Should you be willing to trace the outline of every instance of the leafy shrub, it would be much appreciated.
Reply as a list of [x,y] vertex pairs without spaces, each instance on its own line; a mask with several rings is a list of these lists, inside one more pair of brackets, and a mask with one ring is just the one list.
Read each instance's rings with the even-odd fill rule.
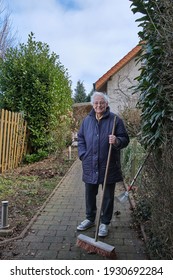
[[37,162],[47,157],[48,156],[48,152],[47,151],[39,150],[38,151],[35,155],[34,153],[32,154],[27,154],[24,159],[24,162],[28,163],[32,163]]
[[133,215],[138,221],[139,222],[144,222],[150,220],[151,216],[151,206],[149,200],[148,201],[147,197],[144,197],[140,199],[136,202],[135,208],[133,214]]
[[[44,43],[35,41],[34,38],[33,33],[31,33],[26,44],[20,44],[18,48],[8,48],[5,59],[0,61],[0,69],[1,73],[0,78],[0,89],[1,93],[0,98],[0,106],[5,109],[17,112],[22,112],[27,121],[28,131],[28,153],[37,154],[40,149],[48,151],[54,149],[58,146],[53,136],[52,138],[52,131],[56,131],[58,126],[60,130],[62,124],[66,123],[66,129],[69,130],[69,112],[71,109],[72,101],[71,94],[72,96],[71,83],[67,71],[64,66],[60,63],[58,55],[51,53],[48,45]],[[60,135],[65,131],[59,131]]]

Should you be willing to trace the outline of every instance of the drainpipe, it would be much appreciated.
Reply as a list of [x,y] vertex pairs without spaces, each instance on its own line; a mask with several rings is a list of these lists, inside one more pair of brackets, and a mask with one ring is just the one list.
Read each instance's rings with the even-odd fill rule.
[[93,83],[93,91],[95,91],[96,90],[95,83]]

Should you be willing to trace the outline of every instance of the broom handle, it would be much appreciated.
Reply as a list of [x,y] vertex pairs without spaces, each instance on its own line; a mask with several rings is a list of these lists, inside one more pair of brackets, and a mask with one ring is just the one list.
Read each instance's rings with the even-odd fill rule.
[[129,192],[132,188],[135,182],[143,167],[150,154],[150,149],[142,164],[139,168],[134,178],[130,184],[129,188],[128,189]]
[[[112,144],[109,144],[109,148],[107,161],[105,173],[103,186],[102,195],[100,208],[99,210],[97,223],[96,225],[95,240],[96,242],[98,239],[98,234],[100,222],[102,208],[104,196],[106,186],[108,171],[109,167],[110,159],[112,148]],[[114,134],[115,129],[116,117],[115,115],[114,119],[112,131],[112,134]]]

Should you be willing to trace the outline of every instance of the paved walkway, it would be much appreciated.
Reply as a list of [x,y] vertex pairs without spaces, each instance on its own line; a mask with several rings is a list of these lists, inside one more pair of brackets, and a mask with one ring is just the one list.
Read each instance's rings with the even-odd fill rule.
[[[105,259],[104,257],[96,254],[90,254],[81,248],[77,247],[76,244],[77,237],[79,233],[76,229],[77,226],[85,217],[84,186],[81,179],[82,176],[81,163],[78,159],[69,171],[59,184],[54,192],[26,233],[24,238],[13,241],[13,249],[6,252],[6,258],[10,259],[25,260],[58,260],[101,260]],[[145,245],[142,240],[139,239],[137,234],[131,225],[131,213],[129,201],[123,204],[115,202],[114,214],[109,231],[109,236],[105,238],[100,238],[101,241],[114,246],[116,251],[118,260],[136,260],[147,259],[147,255],[145,249]],[[94,238],[95,227],[81,233]],[[116,186],[115,196],[125,190],[120,186]],[[116,214],[118,210],[120,215]]]

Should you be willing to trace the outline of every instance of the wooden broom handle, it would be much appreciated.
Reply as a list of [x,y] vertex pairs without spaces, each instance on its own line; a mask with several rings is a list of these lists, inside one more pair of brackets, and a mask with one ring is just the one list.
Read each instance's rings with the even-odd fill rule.
[[[100,220],[102,208],[104,196],[106,185],[108,173],[110,161],[111,154],[112,148],[112,144],[109,144],[109,148],[107,161],[105,173],[104,178],[103,189],[102,194],[101,203],[99,211],[98,218],[96,226],[95,239],[96,242],[98,238],[99,224],[100,226]],[[112,135],[114,134],[115,128],[116,119],[116,115],[115,114],[114,119],[112,131]]]

